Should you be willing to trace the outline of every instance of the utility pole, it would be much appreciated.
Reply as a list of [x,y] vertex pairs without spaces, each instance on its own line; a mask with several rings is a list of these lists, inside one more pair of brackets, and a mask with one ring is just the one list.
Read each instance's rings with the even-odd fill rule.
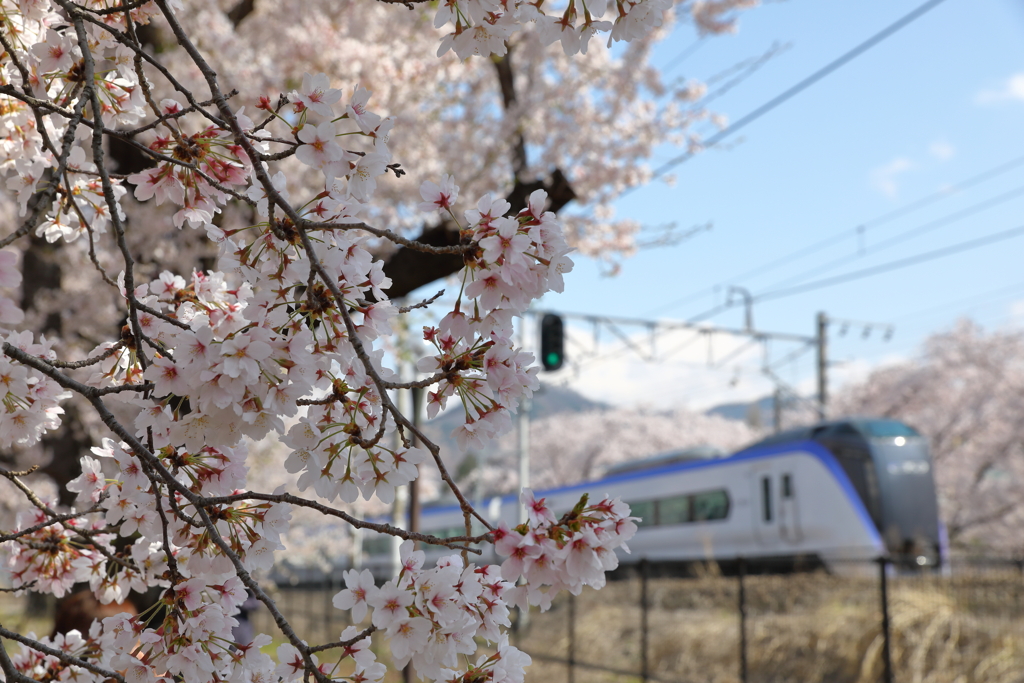
[[818,390],[819,420],[825,420],[827,416],[827,404],[828,400],[827,385],[827,368],[828,364],[827,355],[827,330],[829,321],[825,312],[818,312],[817,317],[817,342]]
[[778,434],[781,430],[782,424],[783,394],[780,388],[776,387],[773,398],[773,427],[774,433]]
[[[408,484],[408,531],[419,532],[420,512],[420,504],[418,486],[418,476]],[[410,390],[411,410],[411,422],[416,429],[421,428],[421,409],[423,389],[418,387],[414,387]],[[402,671],[402,683],[413,683],[414,679],[412,666],[409,662]],[[409,439],[414,447],[419,443],[414,431]]]
[[[529,412],[531,408],[532,399],[524,398],[520,403],[517,418],[517,431],[519,478],[520,489],[530,487],[530,421]],[[528,521],[526,508],[520,503],[519,520],[520,525]]]
[[[519,489],[530,487],[530,414],[532,399],[524,398],[520,403],[517,415],[517,440],[519,479]],[[557,338],[552,346],[557,346],[558,356],[556,369],[562,365],[562,322],[559,316]],[[521,348],[526,348],[528,343],[527,332],[526,315],[520,319],[519,342]],[[519,508],[518,523],[522,524],[528,521],[526,507],[520,503]],[[543,357],[547,349],[541,348],[542,360],[547,361]],[[541,347],[545,346],[542,326],[542,334]],[[545,316],[546,319],[558,316]]]
[[746,288],[735,286],[730,286],[728,291],[727,306],[731,306],[733,301],[733,294],[738,294],[744,299],[745,315],[745,331],[748,333],[754,333],[752,314],[753,300],[752,294]]
[[[418,488],[418,477],[409,483],[409,521],[408,530],[412,532],[419,532],[421,507]],[[422,399],[424,389],[414,386],[411,390],[412,416],[412,424],[417,429],[421,428]],[[418,439],[414,431],[410,439],[413,446],[418,445]]]
[[[762,364],[762,373],[771,379],[783,394],[816,410],[821,421],[828,418],[828,326],[839,325],[838,335],[842,338],[850,327],[863,328],[862,338],[867,339],[873,329],[883,330],[883,341],[890,341],[894,331],[892,324],[831,318],[824,312],[818,312],[816,335],[812,336],[756,330],[753,325],[752,312],[753,297],[743,288],[731,287],[729,293],[729,302],[736,296],[743,297],[746,309],[745,324],[742,329],[716,326],[690,321],[667,321],[560,312],[557,317],[589,323],[594,327],[594,347],[598,346],[598,328],[606,329],[643,360],[653,362],[662,360],[654,350],[655,335],[681,330],[689,330],[695,333],[692,341],[708,339],[709,359],[708,364],[722,366],[754,344],[760,344],[764,350],[765,358]],[[804,396],[781,379],[775,371],[780,364],[792,361],[813,349],[817,350],[817,396]],[[715,363],[711,359],[711,339],[717,335],[748,339],[747,344],[740,346]],[[652,350],[648,353],[620,328],[627,326],[645,328],[651,334]],[[794,343],[800,346],[779,360],[768,361],[768,342]],[[592,351],[588,353],[577,352],[576,357],[583,362],[601,357]],[[537,316],[552,315],[543,311],[530,310],[527,315]]]
[[[392,524],[400,529],[408,523],[410,487],[397,487],[395,494],[395,498],[392,508]],[[396,536],[389,538],[389,564],[392,576],[397,577],[401,570],[400,545],[402,540]],[[396,392],[395,399],[398,410],[404,415],[408,415],[410,398],[409,393],[400,390]],[[408,365],[402,361],[399,365],[399,375],[402,381],[406,381]],[[393,434],[394,440],[394,447],[397,451],[402,447],[401,436],[397,428]],[[404,328],[399,326],[398,331],[400,344],[404,344]]]

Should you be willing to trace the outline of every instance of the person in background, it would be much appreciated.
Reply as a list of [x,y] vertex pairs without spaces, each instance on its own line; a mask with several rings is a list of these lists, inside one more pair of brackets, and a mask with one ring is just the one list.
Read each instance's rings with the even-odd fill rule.
[[93,621],[103,619],[121,613],[127,613],[134,616],[140,613],[130,599],[120,603],[101,604],[95,597],[91,590],[86,588],[72,593],[58,601],[56,606],[54,626],[51,638],[59,634],[66,634],[72,630],[77,630],[83,635],[87,634]]
[[238,614],[234,615],[238,623],[232,630],[232,635],[236,643],[246,644],[252,641],[254,637],[254,629],[251,619],[252,611],[256,609],[260,603],[253,592],[247,588],[247,598],[240,607]]

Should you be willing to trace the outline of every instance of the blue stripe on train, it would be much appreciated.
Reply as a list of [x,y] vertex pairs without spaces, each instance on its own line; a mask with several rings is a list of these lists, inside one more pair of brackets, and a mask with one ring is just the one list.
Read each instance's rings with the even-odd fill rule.
[[[865,506],[845,472],[832,454],[819,443],[808,440],[747,449],[727,457],[671,464],[659,467],[627,473],[595,481],[535,492],[536,497],[544,497],[576,491],[582,492],[626,482],[658,477],[667,474],[690,470],[700,470],[773,457],[782,454],[805,452],[819,460],[829,471],[840,486],[856,512],[863,526],[869,530],[875,543],[882,547],[883,542]],[[430,516],[460,511],[458,504],[436,507],[424,508],[421,514],[424,519]],[[509,494],[500,497],[502,505],[518,502],[518,494]]]

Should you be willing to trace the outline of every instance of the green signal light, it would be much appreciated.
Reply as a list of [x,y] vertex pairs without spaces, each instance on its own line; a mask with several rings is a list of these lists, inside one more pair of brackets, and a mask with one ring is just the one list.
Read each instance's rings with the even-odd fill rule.
[[565,361],[564,346],[564,326],[562,318],[558,315],[549,313],[542,316],[540,328],[540,342],[539,355],[545,371],[552,371],[560,369]]

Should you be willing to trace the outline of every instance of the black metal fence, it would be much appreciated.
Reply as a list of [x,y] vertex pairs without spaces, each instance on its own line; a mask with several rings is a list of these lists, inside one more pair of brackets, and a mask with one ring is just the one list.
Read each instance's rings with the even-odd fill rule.
[[907,573],[886,560],[843,564],[830,573],[822,571],[768,575],[748,573],[745,562],[735,562],[733,576],[724,576],[711,565],[702,576],[690,578],[660,578],[643,562],[632,577],[597,591],[562,598],[547,615],[531,615],[531,623],[519,635],[519,645],[536,659],[528,678],[535,681],[594,682],[632,680],[683,683],[702,681],[756,683],[803,683],[946,682],[1024,682],[1024,573],[1018,560],[959,560],[945,573]]
[[[719,565],[707,564],[690,577],[664,576],[659,567],[641,563],[599,591],[586,590],[579,596],[562,595],[547,613],[532,612],[513,632],[517,645],[535,659],[526,677],[529,683],[650,681],[658,683],[973,683],[1024,683],[1024,562],[996,558],[959,559],[943,572],[907,572],[885,560],[843,563],[824,570],[768,574],[763,563],[732,562],[724,573]],[[299,634],[311,643],[336,639],[346,624],[343,613],[331,607],[331,596],[343,586],[332,584],[279,587],[276,600]],[[274,631],[268,613],[254,615],[256,629]]]

